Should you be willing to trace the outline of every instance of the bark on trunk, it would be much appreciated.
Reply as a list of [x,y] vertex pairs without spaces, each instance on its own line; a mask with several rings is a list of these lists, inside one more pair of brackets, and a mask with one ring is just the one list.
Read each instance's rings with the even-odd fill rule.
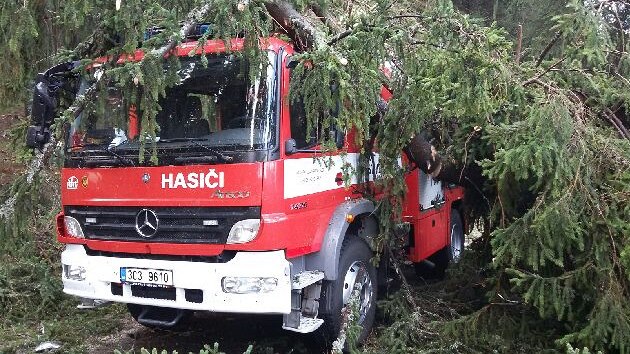
[[271,17],[275,20],[277,24],[283,28],[287,33],[301,49],[318,48],[325,45],[324,35],[290,4],[285,1],[270,1],[265,3],[266,8]]
[[443,181],[449,183],[461,184],[463,173],[453,164],[443,158],[436,149],[425,137],[423,132],[415,135],[409,143],[404,149],[405,153],[410,160],[417,164],[418,168],[424,172],[430,175],[437,180]]

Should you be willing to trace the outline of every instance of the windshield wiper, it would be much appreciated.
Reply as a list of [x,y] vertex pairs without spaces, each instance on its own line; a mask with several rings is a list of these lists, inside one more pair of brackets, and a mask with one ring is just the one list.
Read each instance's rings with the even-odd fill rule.
[[103,145],[95,144],[78,144],[71,147],[72,148],[96,148],[88,151],[105,152],[117,158],[121,162],[125,164],[130,166],[135,167],[135,163],[132,160],[121,155],[112,150],[112,148],[110,147],[103,148]]
[[207,140],[203,138],[173,138],[171,139],[160,139],[159,142],[171,143],[174,142],[189,142],[203,149],[212,153],[215,157],[220,159],[225,162],[229,162],[233,160],[233,157],[224,154],[220,152],[202,144],[198,142]]

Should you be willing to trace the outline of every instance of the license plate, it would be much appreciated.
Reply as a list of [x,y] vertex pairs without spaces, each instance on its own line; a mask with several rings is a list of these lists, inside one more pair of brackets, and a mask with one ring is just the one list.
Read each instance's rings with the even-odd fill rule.
[[173,286],[173,279],[172,270],[149,269],[143,268],[138,268],[122,267],[120,270],[120,279],[122,283],[131,283],[148,284],[160,286]]

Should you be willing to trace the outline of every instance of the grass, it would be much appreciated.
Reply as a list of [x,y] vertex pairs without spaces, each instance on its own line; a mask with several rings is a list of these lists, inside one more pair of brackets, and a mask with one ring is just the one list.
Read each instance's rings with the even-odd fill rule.
[[0,326],[0,353],[7,353],[30,352],[39,344],[46,341],[52,341],[62,344],[62,353],[85,353],[99,337],[113,333],[122,328],[122,319],[127,315],[123,306],[110,306],[94,310],[78,310],[69,306],[70,301],[66,301],[60,308],[56,309],[55,313],[37,320],[31,319],[24,321],[1,321]]

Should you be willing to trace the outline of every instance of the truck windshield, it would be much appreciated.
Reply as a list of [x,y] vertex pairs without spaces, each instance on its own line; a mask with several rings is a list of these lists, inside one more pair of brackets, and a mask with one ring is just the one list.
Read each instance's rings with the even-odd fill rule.
[[[268,64],[262,64],[253,79],[248,70],[253,70],[245,61],[234,55],[207,56],[207,65],[203,65],[200,57],[181,58],[180,83],[166,91],[165,95],[158,100],[160,110],[156,118],[158,128],[155,139],[159,164],[215,162],[227,162],[234,161],[230,156],[245,152],[252,152],[271,149],[276,145],[276,88],[275,53],[270,52]],[[140,134],[142,121],[134,103],[129,101],[118,88],[111,87],[97,99],[92,108],[84,110],[70,126],[66,148],[68,160],[81,161],[88,165],[97,164],[114,165],[137,162],[142,138]],[[153,142],[147,137],[143,140],[147,147]],[[82,86],[87,87],[89,82],[85,79]]]

